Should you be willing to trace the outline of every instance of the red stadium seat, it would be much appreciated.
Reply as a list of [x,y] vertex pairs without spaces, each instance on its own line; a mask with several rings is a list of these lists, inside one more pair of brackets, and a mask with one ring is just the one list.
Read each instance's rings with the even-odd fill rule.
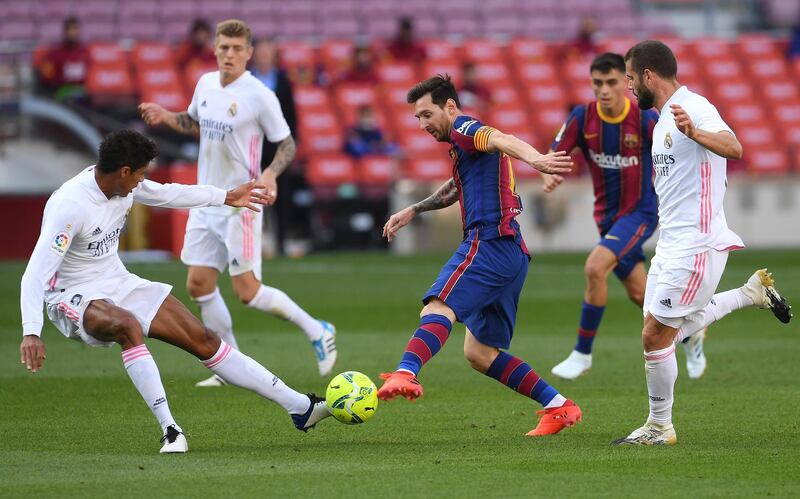
[[330,111],[332,108],[327,91],[320,87],[316,86],[296,86],[293,92],[295,103],[298,108],[305,111]]
[[112,66],[94,65],[89,68],[86,81],[86,88],[89,95],[94,97],[109,96],[124,97],[133,95],[133,82],[128,67],[117,65]]
[[510,84],[500,84],[491,87],[491,101],[493,105],[504,106],[519,106],[524,104],[521,100],[519,92],[516,87]]
[[545,41],[533,38],[515,38],[509,44],[509,53],[510,57],[515,64],[526,62],[533,62],[551,58],[549,46]]
[[717,38],[701,38],[695,40],[691,43],[694,53],[702,60],[707,61],[718,58],[732,56],[733,54],[733,45],[731,42]]
[[527,92],[527,97],[532,107],[534,108],[546,105],[549,107],[566,107],[566,94],[562,85],[557,83],[542,83],[530,87]]
[[504,55],[498,43],[493,40],[487,39],[469,39],[464,42],[463,47],[464,58],[469,61],[478,63],[503,62],[505,61]]
[[403,177],[408,179],[425,182],[440,182],[452,178],[453,164],[451,160],[445,156],[441,158],[430,158],[412,159],[406,162],[406,167],[403,172]]
[[495,107],[486,119],[485,123],[501,131],[513,130],[523,130],[527,128],[532,128],[532,121],[528,115],[527,110],[520,105],[515,107]]
[[775,54],[753,59],[746,65],[749,72],[755,79],[767,80],[777,78],[788,78],[790,73],[786,60],[782,55]]
[[773,147],[761,148],[754,150],[750,153],[746,153],[743,159],[747,162],[748,172],[755,175],[769,174],[787,174],[790,170],[790,160],[786,150],[781,148]]
[[580,59],[572,59],[564,62],[561,73],[562,77],[567,79],[572,84],[580,84],[587,85],[590,80],[590,71],[591,59],[582,58]]
[[538,135],[549,141],[554,138],[558,131],[564,123],[568,115],[566,108],[561,106],[555,107],[550,107],[534,108],[534,118],[538,126],[536,130]]
[[641,40],[631,36],[619,36],[617,37],[610,37],[602,41],[599,45],[599,52],[611,52],[623,55],[624,56],[628,50]]
[[789,101],[791,102],[773,103],[772,108],[772,114],[777,126],[800,125],[800,101]]
[[218,65],[210,63],[198,63],[193,63],[186,66],[183,71],[183,81],[188,93],[193,94],[198,81],[205,73],[216,71]]
[[357,177],[359,183],[369,185],[387,186],[393,182],[397,172],[397,161],[395,158],[383,156],[369,156],[360,159],[356,165]]
[[794,81],[788,78],[780,78],[778,79],[772,79],[762,82],[760,88],[760,94],[767,99],[778,103],[790,101],[795,101],[800,99],[800,86]]
[[707,60],[702,67],[709,81],[717,81],[726,80],[737,77],[742,74],[742,67],[738,59],[733,57],[721,57]]
[[757,58],[775,55],[780,55],[780,51],[778,50],[775,38],[768,35],[758,34],[740,34],[737,40],[737,47],[738,51],[744,58],[753,60]]
[[737,137],[742,144],[745,151],[747,152],[774,146],[776,142],[777,137],[772,127],[766,124],[751,124],[748,126],[743,126],[736,130]]
[[754,98],[754,93],[752,85],[746,80],[741,79],[739,80],[729,80],[717,82],[714,89],[717,97],[723,101],[726,101],[733,104],[740,103]]
[[735,131],[742,127],[749,126],[755,123],[765,123],[767,115],[765,111],[761,105],[754,103],[740,103],[742,104],[728,106],[724,111],[723,118],[731,123]]
[[335,187],[342,184],[355,183],[357,178],[354,162],[351,158],[342,154],[332,154],[328,155],[314,156],[309,160],[306,175],[308,182],[314,187]]
[[462,79],[462,68],[459,62],[448,60],[426,60],[423,66],[421,78],[428,78],[437,74],[449,74],[457,86],[459,86]]
[[399,142],[403,151],[412,156],[417,157],[421,154],[430,157],[436,157],[436,155],[444,153],[446,158],[447,148],[443,148],[442,143],[438,143],[431,135],[424,131],[418,129],[416,130],[403,130],[399,135]]
[[382,82],[386,84],[399,85],[403,85],[408,89],[420,80],[416,66],[410,62],[404,61],[387,61],[378,65],[377,70],[379,76]]
[[395,83],[391,84],[384,84],[381,89],[382,98],[386,102],[388,107],[393,110],[405,107],[408,112],[411,108],[407,101],[407,94],[411,87],[405,84],[400,84]]
[[89,59],[91,65],[101,65],[114,66],[127,65],[128,61],[127,55],[117,43],[91,43],[89,46]]
[[456,64],[460,64],[460,55],[451,42],[439,39],[432,39],[424,42],[426,50],[426,61],[448,62],[452,62]]
[[344,83],[337,86],[334,91],[335,98],[335,102],[343,108],[348,107],[358,107],[364,105],[369,105],[373,107],[377,107],[378,99],[375,87],[363,84],[350,84]]
[[327,70],[333,74],[337,74],[351,66],[353,59],[354,43],[350,40],[326,40],[322,45],[320,49],[320,58]]
[[175,65],[174,56],[174,50],[171,45],[166,43],[150,42],[140,42],[135,45],[131,54],[133,63],[136,67],[147,65],[170,66]]
[[508,84],[512,81],[509,69],[506,63],[502,59],[500,60],[482,62],[476,65],[476,76],[479,81],[492,87],[495,85]]
[[300,148],[305,154],[328,153],[337,153],[342,151],[344,146],[344,129],[336,115],[332,111],[316,110],[307,111],[301,107],[299,121]]
[[279,54],[280,62],[282,66],[290,70],[299,67],[313,68],[316,63],[315,58],[314,49],[309,43],[295,40],[289,40],[280,42]]
[[539,61],[530,61],[519,63],[516,67],[516,76],[522,81],[528,84],[537,84],[543,82],[551,83],[558,81],[559,75],[555,65],[551,62],[547,60],[541,60]]

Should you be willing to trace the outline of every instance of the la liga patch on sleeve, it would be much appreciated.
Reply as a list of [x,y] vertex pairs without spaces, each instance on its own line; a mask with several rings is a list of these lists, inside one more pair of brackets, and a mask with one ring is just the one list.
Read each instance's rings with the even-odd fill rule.
[[65,232],[59,232],[54,238],[50,247],[52,251],[61,256],[65,254],[69,246],[70,240],[70,235]]

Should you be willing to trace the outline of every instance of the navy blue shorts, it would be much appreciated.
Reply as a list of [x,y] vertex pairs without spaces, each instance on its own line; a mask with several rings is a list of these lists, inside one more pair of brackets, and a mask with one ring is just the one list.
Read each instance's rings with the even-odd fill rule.
[[599,244],[609,249],[617,256],[618,264],[613,271],[620,281],[626,279],[638,263],[647,260],[642,245],[654,232],[658,223],[658,216],[635,211],[620,218],[605,232],[601,230],[601,238]]
[[519,297],[528,271],[529,257],[511,237],[504,237],[487,240],[470,239],[463,241],[449,261],[445,264],[435,282],[423,297],[423,304],[434,298],[440,299],[454,311],[458,321],[463,323],[480,343],[502,349],[509,348],[514,329]]

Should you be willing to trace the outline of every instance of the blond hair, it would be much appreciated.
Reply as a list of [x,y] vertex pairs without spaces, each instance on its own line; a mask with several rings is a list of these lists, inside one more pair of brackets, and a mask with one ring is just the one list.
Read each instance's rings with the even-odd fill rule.
[[216,35],[217,39],[221,35],[232,38],[241,37],[245,37],[248,46],[252,44],[252,34],[250,29],[243,21],[236,19],[229,19],[219,23],[216,28]]

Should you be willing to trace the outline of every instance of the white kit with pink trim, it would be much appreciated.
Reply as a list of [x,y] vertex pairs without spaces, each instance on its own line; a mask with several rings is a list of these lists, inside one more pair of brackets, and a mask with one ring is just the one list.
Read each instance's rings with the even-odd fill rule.
[[[271,142],[279,142],[290,136],[290,130],[274,93],[248,71],[226,86],[221,86],[219,70],[203,75],[198,82],[187,113],[200,124],[200,147],[198,161],[198,184],[213,185],[227,190],[259,177],[264,136]],[[220,215],[230,215],[234,209],[229,207],[215,207],[202,211]]]
[[171,286],[146,280],[128,272],[118,256],[119,239],[134,201],[147,205],[177,208],[190,208],[224,204],[227,191],[211,186],[191,186],[176,184],[160,184],[146,179],[125,197],[114,196],[109,199],[99,188],[95,179],[95,167],[91,166],[70,179],[52,194],[45,207],[40,234],[21,282],[21,305],[23,334],[40,335],[43,325],[42,307],[45,303],[49,318],[64,335],[98,346],[106,344],[86,335],[82,328],[83,313],[91,300],[105,300],[131,311],[141,323],[145,332],[159,307],[171,290]]

